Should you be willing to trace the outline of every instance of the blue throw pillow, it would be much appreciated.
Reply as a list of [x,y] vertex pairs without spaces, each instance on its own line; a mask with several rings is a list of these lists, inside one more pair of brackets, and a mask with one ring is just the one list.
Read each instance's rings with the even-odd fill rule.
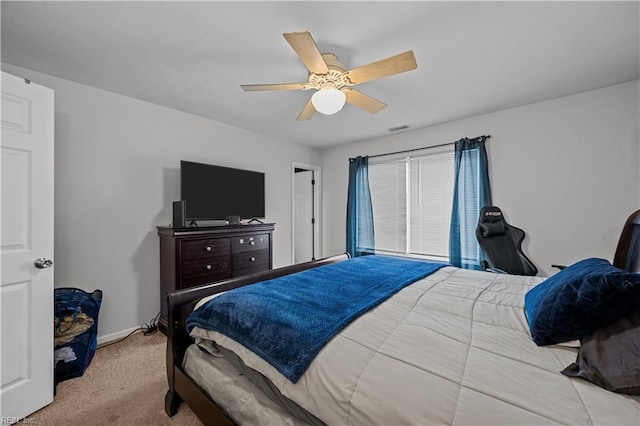
[[606,259],[589,258],[578,262],[560,271],[530,290],[525,296],[525,310],[532,338],[537,345],[548,345],[578,339],[618,319],[640,303],[640,274],[625,271],[611,265]]

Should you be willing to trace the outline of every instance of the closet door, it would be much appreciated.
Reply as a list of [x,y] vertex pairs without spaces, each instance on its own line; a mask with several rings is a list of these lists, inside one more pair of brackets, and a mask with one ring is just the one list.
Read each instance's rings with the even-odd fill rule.
[[50,403],[53,398],[53,297],[54,277],[53,273],[54,157],[54,99],[52,90],[2,72],[1,115],[1,224],[0,233],[1,273],[0,296],[1,358],[0,417],[4,422],[13,423]]
[[313,179],[313,171],[309,170],[305,170],[294,173],[294,230],[294,263],[299,263],[314,260],[313,246],[314,242],[313,237],[314,227],[313,218],[314,188],[312,183]]

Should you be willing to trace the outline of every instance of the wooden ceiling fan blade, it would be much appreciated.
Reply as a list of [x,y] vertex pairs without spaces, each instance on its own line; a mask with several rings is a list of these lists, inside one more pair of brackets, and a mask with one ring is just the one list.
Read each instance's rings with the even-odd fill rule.
[[309,100],[299,115],[296,120],[299,121],[303,121],[311,119],[316,110],[315,109],[311,101],[311,99],[309,99]]
[[286,90],[302,90],[304,86],[304,83],[290,83],[286,84],[252,84],[240,85],[244,91],[263,91]]
[[283,36],[297,54],[303,63],[312,73],[319,74],[326,74],[329,70],[316,44],[308,30],[304,32],[284,33]]
[[418,68],[413,51],[408,51],[403,53],[347,71],[347,75],[352,84],[358,84],[386,77],[408,71]]
[[346,88],[341,90],[346,94],[346,102],[358,107],[373,114],[377,113],[381,110],[386,107],[386,104],[359,91],[354,89]]

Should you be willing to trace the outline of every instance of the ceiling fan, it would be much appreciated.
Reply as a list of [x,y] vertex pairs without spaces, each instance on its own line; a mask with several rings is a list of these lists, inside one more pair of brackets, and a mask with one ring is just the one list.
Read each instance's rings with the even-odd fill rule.
[[321,53],[309,32],[284,33],[283,35],[309,71],[308,82],[300,83],[274,84],[256,84],[240,85],[244,91],[303,90],[316,90],[297,118],[298,121],[309,120],[316,111],[329,115],[340,111],[346,102],[374,114],[385,108],[386,104],[352,88],[355,85],[416,69],[417,65],[413,51],[409,51],[350,70],[345,71],[344,66],[338,62],[336,55],[329,53]]

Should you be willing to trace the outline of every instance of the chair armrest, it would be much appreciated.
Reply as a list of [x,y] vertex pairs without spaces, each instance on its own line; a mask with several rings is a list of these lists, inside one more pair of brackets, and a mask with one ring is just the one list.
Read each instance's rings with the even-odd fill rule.
[[483,271],[487,272],[503,274],[508,274],[507,272],[498,268],[496,268],[490,267],[488,261],[485,259],[481,259],[480,263],[482,267]]

